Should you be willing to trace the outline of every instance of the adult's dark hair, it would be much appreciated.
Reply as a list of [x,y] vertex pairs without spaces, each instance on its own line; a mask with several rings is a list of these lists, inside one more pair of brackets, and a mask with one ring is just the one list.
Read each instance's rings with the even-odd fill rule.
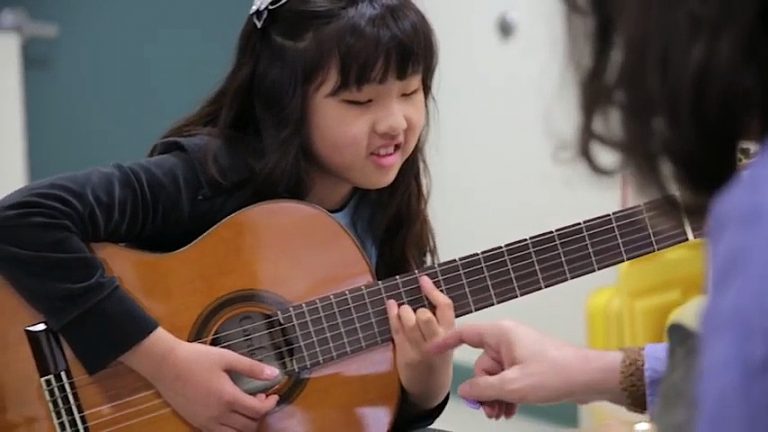
[[580,143],[582,155],[597,172],[612,171],[598,162],[594,152],[595,145],[605,145],[623,154],[626,166],[644,186],[663,193],[669,193],[673,183],[679,186],[684,203],[701,215],[710,199],[731,177],[736,169],[736,149],[740,140],[759,140],[764,136],[768,122],[768,49],[768,2],[760,0],[742,0],[737,4],[722,0],[568,0],[569,22],[576,46],[573,52],[577,63],[585,59],[581,85],[583,121]]

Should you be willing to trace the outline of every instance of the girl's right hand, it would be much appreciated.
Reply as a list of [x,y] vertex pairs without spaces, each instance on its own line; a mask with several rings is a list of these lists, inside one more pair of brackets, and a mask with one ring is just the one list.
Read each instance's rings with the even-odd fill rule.
[[276,378],[279,373],[276,369],[245,357],[226,349],[182,341],[160,327],[122,357],[121,361],[145,377],[180,416],[196,428],[205,431],[255,431],[260,418],[276,406],[278,395],[262,395],[252,396],[242,391],[231,379],[227,372],[236,372],[254,379],[268,381]]

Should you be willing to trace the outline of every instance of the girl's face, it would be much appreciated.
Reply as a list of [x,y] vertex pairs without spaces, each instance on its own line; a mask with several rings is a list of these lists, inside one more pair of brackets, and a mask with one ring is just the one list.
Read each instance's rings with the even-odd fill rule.
[[311,148],[317,165],[311,169],[308,200],[328,209],[338,208],[345,202],[354,188],[373,190],[386,187],[393,182],[403,163],[411,155],[425,126],[426,108],[421,74],[414,75],[402,80],[392,78],[381,84],[373,83],[360,88],[333,93],[339,74],[332,70],[323,82],[316,86],[310,94],[308,104],[308,117]]

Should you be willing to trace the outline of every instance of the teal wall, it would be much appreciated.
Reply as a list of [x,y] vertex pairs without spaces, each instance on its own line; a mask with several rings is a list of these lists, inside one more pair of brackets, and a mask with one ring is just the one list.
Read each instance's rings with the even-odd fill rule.
[[134,0],[121,2],[98,0],[0,0],[0,6],[23,6],[36,19],[57,22],[60,27],[60,37],[55,40],[31,40],[25,48],[26,87],[31,176],[33,180],[59,173],[111,162],[135,159],[144,156],[151,145],[172,123],[195,107],[216,86],[231,63],[239,30],[247,16],[250,0]]

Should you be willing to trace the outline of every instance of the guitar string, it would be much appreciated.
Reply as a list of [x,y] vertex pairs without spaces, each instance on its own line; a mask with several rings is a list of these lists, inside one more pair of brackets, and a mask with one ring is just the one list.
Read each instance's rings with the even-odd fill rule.
[[[481,265],[472,267],[465,269],[459,269],[459,274],[453,274],[448,276],[443,276],[435,282],[441,282],[440,279],[444,279],[448,277],[457,277],[457,275],[461,276],[463,281],[467,283],[480,279],[485,278],[485,274],[472,278],[474,279],[467,280],[464,278],[464,274],[470,271],[476,270],[491,265],[496,264],[504,260],[504,257],[502,259],[487,263],[481,263]],[[221,347],[228,346],[250,338],[258,337],[275,331],[284,329],[290,326],[290,324],[283,324],[278,327],[273,327],[273,329],[254,334],[222,344],[216,346]],[[371,298],[367,298],[367,302],[350,303],[350,306],[345,306],[337,310],[340,312],[346,309],[352,309],[356,306],[363,304],[370,304],[372,300],[377,300],[384,299],[386,296],[379,296]],[[615,252],[594,256],[593,254],[594,251],[614,245],[609,244],[587,251],[592,252],[590,255],[594,257],[593,264],[598,261],[607,256],[611,256]],[[267,320],[239,328],[241,329],[250,328],[256,326],[263,325],[267,325],[271,322],[275,322],[277,319],[269,319]],[[521,286],[539,279],[538,275],[521,281],[516,281],[518,286]],[[465,285],[460,283],[441,287],[444,291],[454,288],[461,288]],[[307,315],[307,319],[295,321],[291,324],[296,324],[311,323],[311,320],[316,319]],[[68,383],[76,383],[91,377],[87,375],[85,375],[80,377],[71,379]],[[670,235],[683,234],[682,231],[675,230],[675,231],[658,236],[658,240]],[[488,273],[489,278],[492,273],[505,273],[509,271],[509,268],[502,268]],[[518,263],[511,267],[527,264],[532,262],[534,260],[529,260],[524,262]],[[590,260],[585,260],[575,264],[571,264],[571,266],[576,266],[580,264],[588,264]],[[542,275],[542,279],[545,276],[550,276],[557,272],[563,272],[559,270],[555,270],[555,271]],[[308,308],[315,308],[319,309],[322,307],[318,304],[316,305],[308,306]],[[397,281],[389,281],[389,286],[395,286]],[[645,232],[632,237],[637,237],[646,236]],[[612,234],[602,237],[602,239],[610,237],[616,237]],[[349,319],[355,318],[360,315],[353,312],[354,317],[349,317]],[[274,342],[282,342],[288,338],[285,338]],[[529,252],[524,252],[514,256],[519,256]],[[526,270],[530,272],[534,270],[534,267]],[[549,244],[539,249],[551,246],[553,244]],[[403,290],[408,288],[402,288],[398,291],[403,293]],[[564,249],[566,250],[578,247],[576,246]],[[555,254],[558,252],[554,252],[546,256],[550,256]],[[373,311],[367,311],[362,314],[364,315]],[[387,284],[380,287],[382,291]],[[391,298],[395,293],[390,293],[389,297]],[[587,253],[586,251],[578,255],[583,255]],[[301,333],[304,334],[309,332],[307,330]],[[371,321],[367,321],[362,324],[367,324]],[[223,334],[232,333],[230,332],[220,333]],[[419,286],[415,285],[411,289]],[[418,295],[412,299],[420,297]],[[211,338],[217,337],[215,334]],[[607,227],[599,229],[601,230],[607,228]],[[628,238],[624,240],[629,240],[632,238]],[[61,385],[65,383],[61,383],[56,385]],[[596,241],[601,239],[595,239]],[[294,337],[297,335],[291,335]]]
[[[155,390],[149,390],[146,392],[102,407],[98,407],[81,414],[88,414],[111,407],[129,400],[135,399],[142,396],[154,393],[157,391]],[[380,330],[375,328],[374,330],[366,333],[361,333],[362,338],[361,339],[362,344],[354,346],[355,350],[363,346],[365,349],[366,342],[363,337],[372,334],[376,334],[377,337],[376,344],[381,344],[385,340],[389,338],[389,334],[383,338],[378,334]],[[266,356],[275,354],[279,352],[296,348],[296,345],[284,348],[279,350],[266,353],[262,356],[257,359],[261,360]],[[522,291],[519,297],[541,290],[541,288],[534,288]],[[340,343],[332,343],[330,347],[338,346],[349,343],[347,341],[343,341]],[[324,348],[319,348],[310,351],[310,353],[319,352]],[[420,296],[410,297],[411,300],[419,297]],[[116,415],[121,415],[125,414],[125,411],[124,411]],[[318,338],[314,338],[313,342],[317,342]],[[330,342],[330,333],[327,338]],[[331,347],[332,353],[336,354],[333,350]],[[333,333],[336,334],[344,330],[340,330],[339,332]],[[305,357],[308,358],[308,357],[305,353]],[[365,324],[371,323],[370,321]],[[586,259],[584,262],[588,262]],[[497,283],[500,280],[496,280]],[[303,333],[309,333],[308,331]],[[504,279],[509,279],[505,277]]]
[[[559,248],[556,251],[537,258],[541,259],[546,258],[559,253],[561,249],[564,253],[565,251],[583,247],[587,247],[590,253],[594,254],[598,250],[616,246],[621,247],[621,242],[617,235],[611,233],[591,240],[587,239],[587,236],[603,230],[610,230],[614,225],[607,225],[609,226],[600,227],[591,231],[587,232],[586,227],[582,227],[583,234],[579,234],[560,241],[564,242],[583,236],[590,243],[596,242],[610,238],[617,238],[618,242],[614,242],[593,248],[588,244],[584,243],[565,248],[560,248],[557,240],[552,243],[548,243],[536,248],[530,248],[511,256],[507,256],[503,258],[476,266],[467,268],[461,268],[462,258],[467,260],[476,258],[471,256],[466,257],[462,257],[454,264],[459,269],[459,273],[463,276],[464,273],[476,270],[484,266],[493,265],[506,260],[512,268],[527,265],[533,262],[536,266],[534,254],[538,251],[554,246]],[[219,337],[249,329],[249,328],[261,325],[267,326],[273,324],[280,323],[280,326],[273,327],[273,329],[283,329],[288,326],[283,324],[278,316],[259,322],[223,332],[214,334],[209,337],[193,341],[196,342],[203,342],[210,339]],[[365,290],[368,291],[376,285],[382,290],[386,287],[393,287],[398,280],[394,279],[387,282],[374,282]],[[518,247],[525,244],[521,242],[515,242],[500,248],[498,252],[508,252],[510,248]],[[532,258],[519,263],[511,264],[513,260],[529,253]],[[619,222],[622,226],[642,219],[647,219],[647,215]],[[625,239],[626,242],[637,237],[654,236],[650,233],[643,232],[635,236]],[[89,378],[88,374],[71,379],[70,383],[74,383]],[[261,336],[274,330],[267,331],[247,336],[252,338]],[[355,304],[350,304],[349,308],[351,309],[361,304],[366,304],[366,300]],[[367,301],[382,299],[384,297],[375,297],[371,299],[366,297]],[[600,221],[611,216],[604,216],[594,221]],[[307,318],[299,323],[309,322],[312,318]],[[230,344],[240,342],[242,339],[228,342]],[[595,259],[601,258],[606,255],[597,255]],[[347,292],[361,287],[354,287],[347,290]],[[642,228],[642,225],[636,225],[635,228]],[[341,296],[344,292],[336,293]],[[531,282],[527,280],[520,283]],[[662,228],[657,228],[658,232]],[[311,308],[316,306],[307,306]],[[682,234],[682,227],[680,229]]]

